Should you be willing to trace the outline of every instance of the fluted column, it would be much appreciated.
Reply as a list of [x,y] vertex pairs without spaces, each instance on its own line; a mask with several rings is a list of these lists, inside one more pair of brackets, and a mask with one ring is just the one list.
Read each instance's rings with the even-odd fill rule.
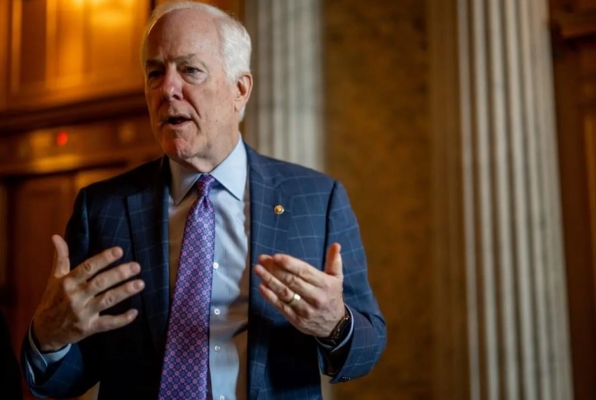
[[[251,99],[247,107],[245,127],[245,139],[261,153],[280,159],[300,164],[320,171],[324,170],[325,139],[323,125],[321,42],[321,0],[245,0],[245,25],[251,36],[253,47],[251,65],[255,83]],[[321,385],[324,399],[330,400],[334,397],[327,377],[321,376],[322,381]]]
[[324,135],[322,127],[321,74],[320,0],[245,0],[245,14],[246,26],[251,36],[253,43],[252,69],[255,80],[255,86],[248,106],[245,127],[245,136],[260,152],[278,158],[308,166],[320,170],[324,169]]
[[561,224],[551,65],[546,0],[429,0],[431,40],[431,75],[435,197],[436,336],[437,342],[435,386],[438,399],[479,399],[572,400],[564,259],[562,253]]

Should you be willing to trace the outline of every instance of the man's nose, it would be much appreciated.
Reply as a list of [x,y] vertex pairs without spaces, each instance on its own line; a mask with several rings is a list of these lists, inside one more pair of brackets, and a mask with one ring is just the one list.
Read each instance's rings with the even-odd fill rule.
[[180,100],[182,97],[182,80],[176,69],[172,68],[168,68],[165,72],[162,83],[161,88],[162,96],[165,100],[169,101],[174,100]]

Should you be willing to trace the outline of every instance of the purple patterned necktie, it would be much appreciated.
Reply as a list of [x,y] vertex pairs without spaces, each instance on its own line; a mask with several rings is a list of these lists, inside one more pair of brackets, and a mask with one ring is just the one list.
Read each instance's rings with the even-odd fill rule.
[[207,399],[207,379],[209,359],[209,320],[212,280],[212,267],[214,260],[215,228],[215,215],[213,206],[209,198],[209,192],[215,180],[211,175],[203,174],[197,182],[198,198],[191,207],[186,222],[174,295],[170,313],[165,354],[160,387],[159,400],[196,399]]

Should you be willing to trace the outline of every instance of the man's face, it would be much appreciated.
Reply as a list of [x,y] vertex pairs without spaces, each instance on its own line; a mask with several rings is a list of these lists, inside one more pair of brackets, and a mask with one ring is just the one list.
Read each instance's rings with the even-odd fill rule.
[[154,135],[165,153],[176,162],[192,166],[204,172],[208,172],[216,166],[231,152],[238,140],[238,85],[227,80],[220,48],[220,40],[213,17],[199,10],[186,9],[173,11],[163,16],[155,25],[148,36],[145,66],[145,94]]

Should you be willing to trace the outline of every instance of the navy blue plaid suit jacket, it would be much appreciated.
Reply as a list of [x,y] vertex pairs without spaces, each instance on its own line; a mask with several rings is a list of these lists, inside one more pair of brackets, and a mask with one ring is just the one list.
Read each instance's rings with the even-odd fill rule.
[[[168,161],[164,158],[149,163],[122,175],[87,187],[79,193],[65,236],[70,248],[71,265],[76,266],[89,257],[111,246],[120,246],[125,252],[119,263],[134,260],[141,265],[141,276],[147,285],[141,293],[112,308],[109,312],[116,314],[133,307],[141,311],[134,322],[118,330],[94,335],[73,346],[67,355],[54,370],[49,371],[45,381],[34,385],[29,372],[25,371],[31,390],[39,396],[71,397],[82,393],[100,380],[100,399],[157,399],[165,343],[169,303],[168,272]],[[251,226],[250,240],[251,266],[260,254],[286,253],[303,260],[320,269],[324,268],[326,249],[333,241],[342,244],[345,302],[353,312],[354,329],[352,339],[340,365],[336,365],[332,382],[342,382],[367,374],[378,361],[386,342],[385,323],[368,283],[365,255],[356,221],[344,189],[340,183],[312,170],[259,155],[248,147]],[[258,292],[258,279],[251,275],[248,338],[248,394],[250,399],[321,399],[319,367],[323,365],[324,354],[318,349],[315,339],[296,330]],[[273,213],[273,207],[278,204],[285,206],[285,212],[280,215]]]

